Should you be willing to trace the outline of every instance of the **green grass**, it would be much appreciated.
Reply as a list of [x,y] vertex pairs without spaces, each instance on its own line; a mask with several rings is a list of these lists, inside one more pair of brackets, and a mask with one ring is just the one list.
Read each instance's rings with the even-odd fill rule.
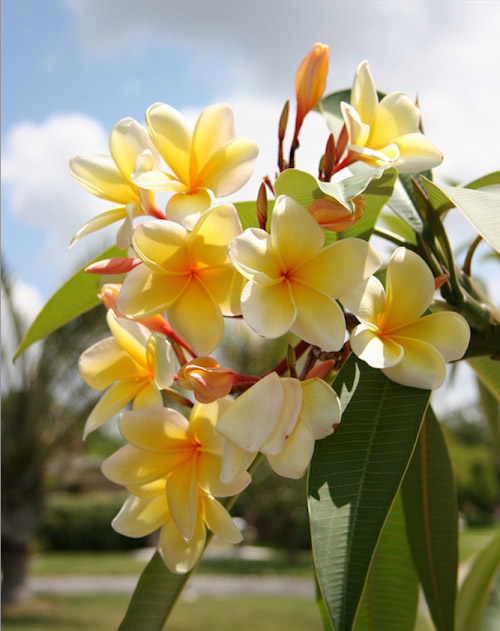
[[[255,596],[237,597],[200,597],[193,601],[181,600],[177,605],[167,626],[168,631],[257,631],[322,631],[322,625],[315,601],[311,598]],[[15,610],[4,612],[2,628],[6,631],[114,631],[123,617],[128,600],[128,596],[108,595],[79,597],[46,596]]]
[[[111,575],[140,574],[147,562],[139,560],[130,552],[90,552],[49,552],[37,555],[31,558],[30,573],[34,576],[42,576],[68,574],[79,575],[87,574],[104,575]],[[201,561],[196,573],[213,574],[233,574],[282,575],[304,577],[313,577],[313,566],[311,554],[306,551],[300,551],[292,561],[283,550],[275,550],[271,559],[259,560],[229,559],[207,559]]]

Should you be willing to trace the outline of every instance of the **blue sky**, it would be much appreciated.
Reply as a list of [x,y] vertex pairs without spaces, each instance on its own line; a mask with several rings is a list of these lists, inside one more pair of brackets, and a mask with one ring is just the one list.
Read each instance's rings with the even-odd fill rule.
[[[276,125],[284,101],[293,98],[294,75],[299,61],[317,40],[331,45],[328,91],[349,87],[358,63],[368,58],[378,88],[385,92],[403,90],[419,96],[427,135],[443,149],[445,161],[437,176],[469,180],[498,168],[500,82],[498,78],[500,2],[389,2],[181,1],[2,0],[2,246],[4,263],[31,302],[27,309],[35,310],[75,269],[112,242],[114,232],[88,236],[68,252],[67,245],[78,226],[110,205],[81,190],[68,173],[67,162],[73,154],[105,152],[110,128],[122,117],[131,116],[142,122],[146,107],[159,100],[170,104],[194,121],[203,107],[215,102],[229,102],[234,108],[237,134],[253,137],[262,146],[254,177],[239,197],[255,198],[261,176],[274,171]],[[320,116],[308,116],[297,166],[314,168],[327,133]],[[469,235],[466,223],[456,217],[449,226],[457,244]]]

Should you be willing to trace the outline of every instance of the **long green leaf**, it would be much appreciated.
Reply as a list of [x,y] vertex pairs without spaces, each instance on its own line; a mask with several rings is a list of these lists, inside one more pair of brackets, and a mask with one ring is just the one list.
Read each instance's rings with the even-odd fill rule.
[[311,464],[309,480],[309,504],[313,549],[317,573],[322,592],[336,631],[350,631],[357,611],[368,572],[380,534],[414,449],[429,396],[429,391],[404,387],[389,380],[381,373],[352,356],[341,370],[334,383],[334,387],[341,399],[343,411],[342,421],[335,434],[317,443]]
[[383,529],[368,576],[356,621],[354,627],[354,631],[413,631],[417,612],[418,603],[419,581],[413,565],[407,539],[404,514],[400,494],[398,494]]
[[183,575],[172,574],[166,567],[159,553],[156,552],[141,575],[130,602],[124,619],[119,627],[118,631],[161,631],[176,602],[193,571]]
[[498,627],[500,626],[500,574],[499,572],[491,589],[485,609],[482,622],[481,631],[498,631]]
[[434,208],[438,210],[454,207],[461,211],[483,238],[496,250],[500,253],[500,192],[497,187],[483,190],[442,185],[438,186],[425,178],[422,178],[423,185]]
[[469,631],[481,629],[483,617],[490,593],[494,585],[500,569],[500,531],[485,548],[478,553],[458,594],[457,607],[457,622],[456,631]]
[[402,487],[402,496],[406,519],[408,536],[414,564],[418,572],[434,623],[438,631],[453,631],[454,622],[458,561],[458,518],[455,487],[452,468],[446,445],[438,422],[431,408],[428,408],[420,436]]
[[488,174],[477,179],[465,185],[465,188],[476,189],[480,189],[492,186],[500,185],[500,171],[496,171]]
[[84,273],[85,268],[91,263],[103,259],[127,256],[125,252],[113,246],[88,263],[71,277],[48,301],[37,316],[27,332],[14,356],[14,360],[33,343],[43,338],[83,313],[100,304],[98,296],[100,275]]

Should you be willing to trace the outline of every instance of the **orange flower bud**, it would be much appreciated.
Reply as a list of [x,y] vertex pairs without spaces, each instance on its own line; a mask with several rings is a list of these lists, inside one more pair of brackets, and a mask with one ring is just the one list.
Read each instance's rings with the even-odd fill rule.
[[328,71],[329,55],[329,46],[320,43],[316,43],[311,50],[304,58],[301,63],[296,74],[295,87],[297,102],[297,119],[296,128],[300,127],[303,119],[308,112],[318,103],[322,96],[326,86],[326,79]]
[[307,373],[306,380],[314,378],[326,379],[331,370],[334,368],[335,362],[332,358],[327,360],[315,366]]
[[234,383],[235,375],[229,368],[221,367],[216,360],[210,357],[198,357],[183,365],[178,373],[178,384],[183,388],[194,391],[195,397],[200,403],[210,403],[229,394]]
[[335,232],[339,232],[345,230],[355,224],[362,216],[366,205],[361,195],[351,199],[355,211],[352,213],[342,205],[334,200],[326,197],[321,199],[316,200],[309,205],[308,210],[316,220],[318,224],[322,227]]

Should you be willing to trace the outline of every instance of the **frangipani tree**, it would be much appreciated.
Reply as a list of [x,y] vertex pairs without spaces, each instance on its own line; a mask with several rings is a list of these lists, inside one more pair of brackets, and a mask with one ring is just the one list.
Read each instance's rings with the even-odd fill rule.
[[[296,79],[297,115],[288,159],[283,148],[290,104],[285,105],[278,124],[278,172],[274,178],[265,173],[255,201],[231,203],[230,197],[249,179],[258,150],[252,140],[234,137],[233,112],[228,105],[213,105],[202,113],[193,131],[171,106],[156,103],[147,110],[145,129],[130,118],[119,122],[111,134],[111,158],[79,156],[72,159],[72,173],[89,192],[123,205],[81,228],[76,238],[115,220],[125,219],[116,243],[129,251],[112,247],[54,295],[34,323],[18,351],[103,300],[112,335],[82,354],[81,376],[93,387],[106,390],[84,427],[90,433],[133,399],[133,411],[123,412],[118,423],[126,445],[103,464],[103,473],[131,493],[112,526],[132,538],[161,529],[159,549],[141,576],[120,630],[160,630],[213,533],[232,543],[242,538],[228,515],[235,496],[251,483],[251,473],[265,455],[277,474],[295,479],[308,472],[308,504],[320,604],[325,612],[325,629],[413,631],[421,584],[437,631],[478,628],[489,594],[477,584],[492,585],[500,567],[499,536],[457,596],[457,513],[452,470],[439,424],[429,404],[431,391],[444,384],[447,363],[466,359],[492,394],[500,399],[500,317],[472,276],[472,257],[480,237],[499,252],[500,172],[492,173],[461,188],[435,184],[432,171],[444,160],[439,148],[422,133],[420,108],[406,93],[379,95],[366,61],[357,68],[352,89],[324,96],[329,48],[317,43],[300,64]],[[239,317],[259,335],[270,340],[291,332],[297,339],[273,370],[263,374],[239,374],[210,356],[223,338],[226,317]],[[303,121],[313,107],[324,116],[331,132],[325,147],[318,147],[319,172],[313,175],[293,168]],[[461,270],[456,263],[442,219],[455,206],[467,216],[480,235],[470,247]],[[386,262],[371,243],[372,235],[384,238],[395,250]],[[155,205],[154,192],[160,190],[173,194],[163,211]],[[394,214],[390,232],[381,226],[383,208]],[[169,407],[169,399],[187,407],[185,416]],[[103,275],[116,274],[117,284],[101,285]]]

